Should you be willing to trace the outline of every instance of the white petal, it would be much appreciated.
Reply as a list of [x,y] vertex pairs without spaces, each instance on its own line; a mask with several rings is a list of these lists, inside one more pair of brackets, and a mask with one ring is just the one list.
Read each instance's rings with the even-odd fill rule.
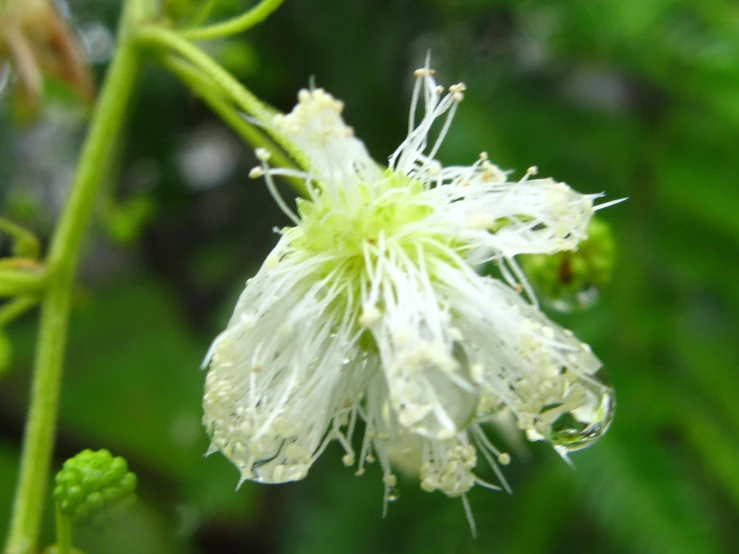
[[476,169],[473,176],[465,176],[461,170],[457,173],[458,177],[454,182],[428,191],[428,196],[447,203],[446,207],[438,212],[439,224],[449,226],[461,240],[469,244],[471,250],[492,252],[491,257],[509,257],[524,253],[539,253],[548,254],[576,248],[577,244],[586,238],[588,225],[593,212],[593,200],[599,195],[585,195],[578,193],[566,185],[549,179],[502,183],[495,179],[483,180]]
[[242,478],[267,483],[276,483],[302,479],[307,473],[317,449],[321,446],[332,418],[344,408],[342,381],[347,378],[343,362],[355,356],[356,350],[348,323],[342,316],[332,317],[329,307],[336,294],[311,275],[311,264],[289,263],[289,256],[276,265],[266,264],[249,284],[241,297],[227,330],[217,338],[207,378],[204,402],[204,422],[212,436],[213,447],[223,452],[242,471]]
[[496,489],[500,488],[481,480],[474,472],[478,459],[478,451],[482,453],[507,489],[506,484],[494,458],[506,455],[496,449],[485,436],[480,426],[474,423],[470,425],[470,433],[463,431],[450,438],[442,440],[429,439],[412,432],[400,424],[389,400],[387,384],[381,379],[373,379],[368,388],[367,401],[367,426],[373,437],[373,444],[386,478],[392,475],[394,470],[419,478],[421,488],[428,492],[439,490],[450,497],[462,496],[477,484]]
[[523,300],[520,295],[496,279],[481,279],[478,286],[469,289],[467,294],[459,292],[453,308],[460,318],[458,325],[474,352],[474,359],[479,368],[478,376],[485,394],[490,394],[511,408],[519,418],[519,426],[523,417],[536,417],[547,405],[564,402],[563,393],[557,388],[564,375],[569,379],[587,379],[601,368],[602,364],[587,345],[578,340],[573,334],[550,321],[538,310]]
[[289,114],[277,116],[273,123],[277,131],[284,135],[303,151],[311,162],[311,171],[320,178],[332,182],[339,182],[347,176],[360,175],[366,178],[376,178],[382,175],[382,171],[369,155],[363,142],[355,137],[352,128],[346,125],[341,115],[343,104],[322,89],[301,90],[298,96],[299,102]]
[[371,326],[371,331],[378,346],[389,389],[390,403],[401,425],[418,434],[433,439],[449,439],[465,427],[473,415],[477,403],[478,393],[469,376],[469,365],[464,347],[451,324],[448,312],[438,297],[424,268],[406,257],[402,249],[397,249],[384,261],[380,301],[383,306],[383,316]]

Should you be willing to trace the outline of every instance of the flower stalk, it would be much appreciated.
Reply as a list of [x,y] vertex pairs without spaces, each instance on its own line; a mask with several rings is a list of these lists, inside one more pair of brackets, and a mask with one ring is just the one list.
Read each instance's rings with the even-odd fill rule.
[[276,132],[272,125],[272,120],[276,112],[263,103],[242,84],[203,51],[179,33],[157,25],[150,25],[137,30],[136,37],[141,44],[152,47],[158,51],[169,51],[177,54],[189,62],[211,80],[229,98],[235,103],[238,108],[264,126],[265,130],[280,147],[284,149],[296,162],[300,167],[307,168],[310,164],[302,151],[297,148],[280,133]]
[[82,152],[67,204],[52,238],[46,264],[49,280],[42,299],[40,328],[34,365],[30,405],[24,436],[19,475],[5,553],[10,554],[29,554],[36,551],[49,476],[56,427],[63,362],[65,351],[72,290],[83,239],[92,215],[94,203],[110,160],[115,139],[121,131],[124,115],[132,94],[140,62],[139,53],[129,34],[134,22],[149,14],[150,3],[145,0],[131,0],[125,4],[119,36],[119,47],[109,68]]
[[73,522],[70,516],[63,513],[62,512],[57,504],[55,507],[56,541],[57,554],[72,554],[72,536]]
[[[172,56],[161,57],[160,63],[181,79],[188,88],[203,100],[220,118],[226,124],[246,142],[255,147],[264,147],[270,151],[277,165],[284,168],[295,168],[294,163],[271,141],[253,125],[249,123],[227,98],[213,88],[209,80],[203,74],[190,64]],[[284,177],[299,194],[306,195],[307,191],[305,184],[302,180],[288,176]]]

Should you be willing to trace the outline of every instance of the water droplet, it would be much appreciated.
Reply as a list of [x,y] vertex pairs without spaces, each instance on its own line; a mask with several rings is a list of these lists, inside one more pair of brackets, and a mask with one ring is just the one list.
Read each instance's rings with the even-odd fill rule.
[[389,502],[394,502],[398,500],[399,498],[399,493],[397,488],[395,487],[388,487],[387,496],[388,503]]
[[615,244],[607,224],[593,217],[588,228],[588,238],[579,243],[576,251],[565,251],[550,255],[537,254],[521,256],[520,263],[536,293],[543,304],[557,311],[568,313],[588,309],[597,302],[600,292],[610,281],[615,259]]
[[616,405],[615,392],[611,386],[605,370],[601,369],[594,375],[586,378],[580,377],[570,385],[561,404],[557,406],[547,406],[541,411],[551,413],[552,418],[545,438],[553,445],[569,452],[582,449],[594,443],[606,433],[614,417]]
[[562,252],[554,255],[531,255],[522,258],[522,264],[537,295],[543,304],[553,309],[564,313],[568,313],[585,310],[594,305],[598,300],[600,291],[593,278],[592,271],[586,259],[580,253]]
[[598,300],[601,291],[595,287],[590,286],[579,290],[570,290],[557,297],[552,297],[542,296],[541,299],[544,304],[557,311],[564,313],[569,313],[587,310],[594,305]]

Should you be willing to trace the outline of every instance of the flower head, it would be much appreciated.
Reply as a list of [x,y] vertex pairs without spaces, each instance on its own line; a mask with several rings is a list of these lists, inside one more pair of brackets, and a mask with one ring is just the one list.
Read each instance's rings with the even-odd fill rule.
[[[442,89],[427,66],[417,71],[407,135],[385,167],[375,162],[341,117],[343,104],[321,89],[302,90],[293,112],[275,117],[273,129],[291,140],[312,162],[307,172],[269,167],[267,151],[256,152],[262,163],[250,175],[263,178],[294,226],[283,229],[278,244],[243,291],[226,330],[216,338],[211,349],[204,401],[204,422],[212,438],[211,451],[221,451],[241,470],[241,478],[271,484],[301,479],[330,442],[337,441],[345,451],[343,461],[361,475],[374,459],[382,466],[386,502],[397,496],[394,468],[405,456],[417,468],[422,488],[461,497],[476,484],[497,488],[477,475],[481,458],[504,480],[497,469],[511,460],[486,437],[482,425],[501,410],[510,410],[529,440],[548,440],[562,452],[586,446],[605,432],[614,410],[613,391],[598,376],[602,364],[585,344],[543,316],[514,257],[519,254],[548,254],[574,249],[586,237],[596,195],[583,195],[552,179],[534,179],[534,167],[521,180],[512,181],[482,153],[472,166],[443,166],[435,158],[465,92],[463,83]],[[277,194],[273,178],[284,174],[304,179],[309,198],[298,200],[296,212]],[[490,261],[497,264],[505,281],[479,275],[475,268]],[[359,448],[351,440],[359,427],[365,429]],[[439,134],[432,140],[432,125],[442,119]]]

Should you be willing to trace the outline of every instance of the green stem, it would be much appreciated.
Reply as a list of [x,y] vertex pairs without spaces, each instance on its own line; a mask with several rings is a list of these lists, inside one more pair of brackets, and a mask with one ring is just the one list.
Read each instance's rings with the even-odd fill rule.
[[217,63],[198,47],[175,32],[161,26],[151,25],[138,30],[137,37],[141,42],[159,49],[174,51],[200,69],[218,86],[225,92],[247,113],[266,123],[271,120],[272,113],[263,103]]
[[38,303],[39,299],[33,296],[21,296],[5,303],[0,309],[0,328],[4,327],[19,317]]
[[36,272],[7,269],[0,269],[0,297],[19,296],[17,295],[32,293],[40,291],[43,287],[47,279],[46,272]]
[[201,71],[235,103],[239,108],[265,125],[265,130],[295,161],[298,165],[305,169],[309,168],[309,162],[301,151],[288,140],[271,130],[271,120],[275,113],[265,105],[214,60],[193,44],[177,33],[163,27],[151,25],[138,31],[137,37],[142,43],[164,51],[171,50],[187,60]]
[[58,505],[55,505],[56,537],[56,554],[72,554],[72,535],[73,525],[72,518],[68,515],[62,513]]
[[[295,168],[294,163],[277,147],[254,126],[249,123],[218,91],[213,89],[206,77],[199,71],[187,63],[172,56],[167,56],[159,60],[162,64],[179,77],[196,94],[235,132],[245,141],[255,147],[266,147],[272,154],[272,159],[278,167]],[[304,181],[296,178],[284,177],[299,194],[307,196],[307,189]]]
[[46,266],[51,277],[42,300],[41,317],[34,369],[29,411],[25,431],[17,486],[6,550],[6,554],[30,554],[36,551],[49,476],[56,426],[59,397],[73,282],[84,235],[90,221],[96,195],[104,179],[114,140],[121,129],[124,114],[133,90],[139,66],[139,54],[128,32],[134,22],[146,14],[148,0],[138,0],[125,3],[119,38],[119,47],[112,61],[96,106],[67,204],[52,238]]
[[181,31],[181,35],[190,40],[207,40],[231,36],[247,30],[263,21],[281,5],[284,0],[262,0],[260,3],[248,11],[238,16],[226,21],[199,28],[185,29]]
[[0,217],[0,230],[14,238],[13,256],[24,257],[34,259],[38,259],[41,249],[41,244],[37,237],[29,231],[7,219]]
[[194,16],[193,16],[189,22],[189,25],[193,27],[198,26],[207,21],[211,14],[217,3],[217,0],[204,0],[201,6]]

